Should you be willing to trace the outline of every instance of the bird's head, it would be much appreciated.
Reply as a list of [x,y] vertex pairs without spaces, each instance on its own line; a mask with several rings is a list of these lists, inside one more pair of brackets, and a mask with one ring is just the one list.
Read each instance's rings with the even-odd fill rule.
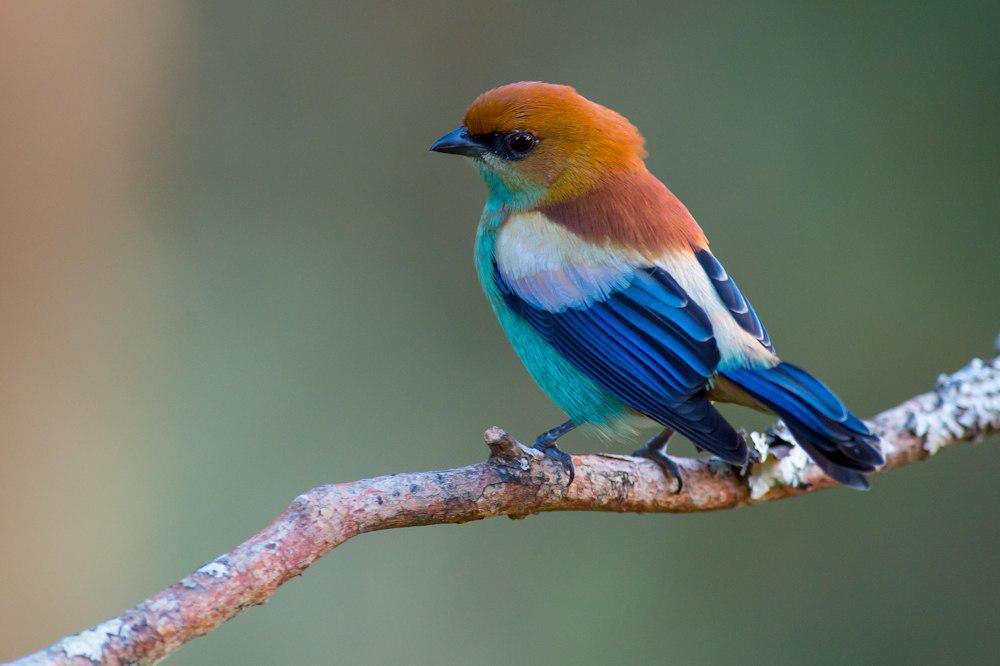
[[440,139],[430,149],[434,151],[472,157],[490,187],[492,196],[511,206],[519,207],[558,203],[588,192],[621,173],[644,169],[644,140],[636,128],[621,115],[580,95],[573,87],[537,82],[518,82],[489,90],[475,99],[466,112],[463,125]]

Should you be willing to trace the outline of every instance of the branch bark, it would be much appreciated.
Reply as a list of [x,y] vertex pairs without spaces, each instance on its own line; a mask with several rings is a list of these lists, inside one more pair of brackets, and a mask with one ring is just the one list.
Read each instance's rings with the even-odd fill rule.
[[[191,639],[207,633],[244,610],[265,601],[285,582],[303,572],[315,561],[350,538],[368,532],[400,527],[463,522],[505,515],[516,518],[547,511],[688,512],[726,509],[803,494],[835,485],[794,444],[792,436],[780,424],[763,433],[750,433],[750,440],[764,458],[743,477],[719,461],[678,459],[687,482],[679,495],[653,462],[629,456],[605,454],[572,456],[578,475],[569,488],[562,467],[510,438],[501,428],[489,428],[484,437],[491,454],[484,463],[443,471],[398,474],[315,488],[297,497],[275,521],[241,545],[202,566],[186,578],[114,618],[12,663],[20,666],[48,664],[150,664],[165,658]],[[915,397],[875,417],[870,424],[880,436],[887,463],[882,472],[931,456],[944,448],[1000,432],[1000,357],[986,363],[977,359],[951,376],[942,375],[934,391]]]

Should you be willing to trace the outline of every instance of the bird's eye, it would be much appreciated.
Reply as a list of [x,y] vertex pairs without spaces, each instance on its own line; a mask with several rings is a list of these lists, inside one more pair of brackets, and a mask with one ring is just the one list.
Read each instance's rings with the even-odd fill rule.
[[514,132],[506,135],[504,138],[506,145],[512,153],[519,157],[525,155],[533,149],[537,143],[536,137],[529,132]]

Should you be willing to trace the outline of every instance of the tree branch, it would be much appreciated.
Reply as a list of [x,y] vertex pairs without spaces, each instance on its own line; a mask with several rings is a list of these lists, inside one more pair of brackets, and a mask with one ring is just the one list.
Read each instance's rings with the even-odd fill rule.
[[[195,637],[203,635],[248,608],[264,602],[282,585],[334,548],[358,534],[391,528],[470,521],[505,515],[518,519],[537,512],[576,510],[627,512],[689,512],[725,509],[807,493],[834,485],[793,443],[792,436],[780,424],[764,433],[750,433],[750,440],[764,458],[744,477],[719,461],[678,459],[687,480],[682,493],[672,494],[674,481],[667,481],[657,465],[641,458],[607,454],[572,456],[578,474],[569,488],[562,467],[510,438],[502,429],[494,427],[484,433],[490,456],[484,463],[443,471],[399,474],[315,488],[297,497],[273,523],[236,548],[201,567],[186,578],[118,616],[12,663],[22,666],[46,664],[147,664],[161,660]],[[870,424],[880,436],[887,463],[883,471],[932,456],[940,449],[1000,432],[1000,360],[984,362],[977,359],[954,375],[940,377],[935,391],[913,398],[875,417]]]

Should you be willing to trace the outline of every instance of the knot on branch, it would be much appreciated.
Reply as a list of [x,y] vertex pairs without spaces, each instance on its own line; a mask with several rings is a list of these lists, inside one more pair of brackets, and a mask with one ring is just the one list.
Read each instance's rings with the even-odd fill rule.
[[523,472],[529,471],[532,461],[543,458],[542,454],[534,449],[529,448],[512,438],[504,429],[494,426],[487,429],[484,433],[484,442],[490,449],[489,461],[507,467],[513,467]]

